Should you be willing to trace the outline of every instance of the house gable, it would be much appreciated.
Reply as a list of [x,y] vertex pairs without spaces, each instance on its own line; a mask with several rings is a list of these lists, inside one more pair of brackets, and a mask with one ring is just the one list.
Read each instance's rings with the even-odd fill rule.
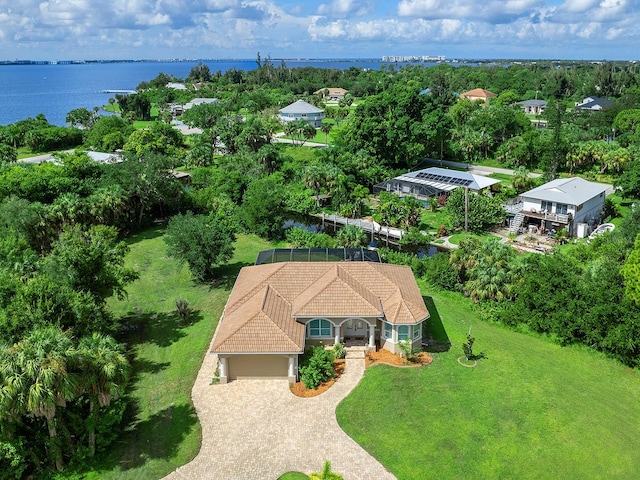
[[293,306],[293,316],[298,317],[317,317],[321,316],[338,317],[349,317],[354,316],[377,317],[382,316],[382,306],[379,298],[357,280],[345,269],[336,263],[323,275],[295,300]]
[[211,348],[219,353],[228,352],[301,352],[304,347],[304,327],[291,318],[291,305],[273,288],[265,286],[250,297],[236,310],[223,318],[218,328]]

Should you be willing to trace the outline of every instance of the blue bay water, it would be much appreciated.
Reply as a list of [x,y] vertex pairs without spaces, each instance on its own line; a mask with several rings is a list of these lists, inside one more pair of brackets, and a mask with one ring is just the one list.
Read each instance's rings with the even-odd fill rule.
[[[42,113],[50,123],[61,126],[65,125],[65,118],[68,112],[74,109],[83,107],[90,110],[105,105],[114,94],[103,93],[104,90],[134,90],[141,82],[153,79],[160,73],[172,75],[178,78],[185,78],[197,62],[179,61],[181,62],[135,62],[35,65],[0,65],[0,125],[7,125]],[[291,68],[310,66],[321,68],[347,69],[353,67],[377,70],[383,65],[382,61],[371,59],[359,59],[355,60],[285,60],[286,65]],[[223,73],[232,68],[248,71],[257,68],[256,60],[214,60],[202,62],[208,65],[212,73],[219,71]],[[279,65],[281,60],[273,60],[274,65]]]

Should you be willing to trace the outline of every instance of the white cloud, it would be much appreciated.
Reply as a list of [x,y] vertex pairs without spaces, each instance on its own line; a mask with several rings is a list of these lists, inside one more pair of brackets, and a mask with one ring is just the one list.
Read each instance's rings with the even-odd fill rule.
[[91,58],[125,57],[156,56],[213,57],[252,56],[257,51],[283,56],[372,56],[404,51],[408,54],[425,49],[452,56],[456,53],[481,51],[483,56],[509,57],[509,51],[538,52],[539,56],[559,55],[568,59],[578,44],[583,52],[611,50],[611,57],[619,55],[636,56],[635,47],[640,40],[640,8],[638,0],[438,0],[398,0],[395,5],[387,0],[325,0],[319,5],[290,0],[106,0],[0,0],[0,51],[11,57],[30,51],[33,58],[86,58],[87,52],[94,52]]
[[566,0],[564,4],[559,8],[562,10],[573,13],[580,13],[585,12],[591,9],[598,4],[599,0]]
[[337,17],[342,18],[350,16],[363,16],[373,12],[373,5],[371,1],[359,0],[334,0],[329,4],[320,4],[317,9],[317,14],[319,15]]

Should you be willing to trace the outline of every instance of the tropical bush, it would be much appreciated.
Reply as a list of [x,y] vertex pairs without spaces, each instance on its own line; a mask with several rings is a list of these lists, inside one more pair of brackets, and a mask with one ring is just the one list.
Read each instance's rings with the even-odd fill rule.
[[333,348],[333,352],[336,359],[341,359],[345,358],[346,354],[346,352],[345,347],[343,343],[336,343]]
[[344,478],[342,475],[332,472],[331,468],[331,464],[329,461],[325,461],[322,472],[316,473],[311,473],[308,477],[312,480],[343,480]]
[[326,350],[321,346],[315,346],[304,355],[299,370],[302,383],[309,389],[317,389],[320,384],[334,377],[334,370],[333,366],[334,358],[334,354],[331,350]]

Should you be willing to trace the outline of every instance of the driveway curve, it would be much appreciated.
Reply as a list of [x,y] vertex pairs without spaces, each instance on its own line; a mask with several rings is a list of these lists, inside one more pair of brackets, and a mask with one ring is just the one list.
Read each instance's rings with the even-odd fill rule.
[[319,396],[302,399],[290,393],[287,380],[242,380],[223,385],[209,385],[217,360],[216,356],[208,354],[205,358],[192,392],[192,397],[202,428],[202,446],[196,458],[165,477],[170,480],[199,479],[231,480],[246,479],[275,480],[286,471],[300,471],[305,473],[320,471],[326,459],[332,462],[332,470],[343,475],[346,480],[394,480],[394,476],[341,430],[335,416],[336,406],[361,380],[365,368],[363,359],[347,359],[345,372],[331,388]]

